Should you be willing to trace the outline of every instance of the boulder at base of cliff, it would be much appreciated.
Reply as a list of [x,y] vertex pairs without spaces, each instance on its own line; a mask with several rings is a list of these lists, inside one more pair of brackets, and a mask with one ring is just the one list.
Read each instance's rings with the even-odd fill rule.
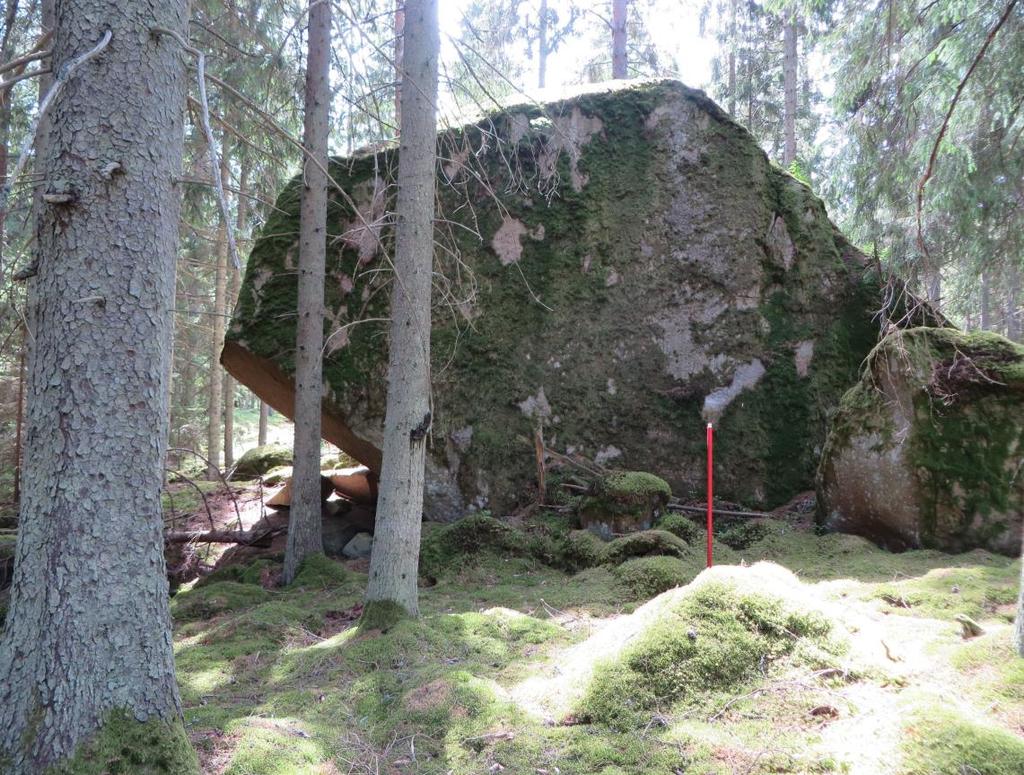
[[582,527],[608,540],[617,535],[650,529],[672,496],[669,485],[661,478],[645,472],[629,471],[617,471],[611,473],[596,484],[594,494],[585,499],[580,509],[580,522]]
[[978,547],[1013,555],[1020,552],[1024,489],[1024,348],[998,335],[984,332],[965,333],[949,328],[916,328],[889,334],[871,353],[860,382],[844,396],[831,428],[819,473],[818,492],[819,521],[831,529],[862,535],[894,550],[922,547],[958,552]]

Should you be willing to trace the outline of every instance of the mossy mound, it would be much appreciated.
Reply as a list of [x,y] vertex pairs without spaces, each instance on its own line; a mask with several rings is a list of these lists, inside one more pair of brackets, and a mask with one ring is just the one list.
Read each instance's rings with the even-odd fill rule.
[[251,583],[243,583],[232,581],[219,581],[179,592],[171,600],[171,611],[174,618],[179,621],[188,621],[200,619],[207,619],[219,614],[253,606],[268,600],[270,595],[264,588]]
[[425,529],[421,543],[419,566],[420,575],[427,578],[437,578],[460,568],[467,558],[480,553],[489,553],[512,557],[530,556],[544,551],[538,544],[523,532],[480,511],[447,525]]
[[293,474],[293,468],[289,465],[283,465],[281,466],[276,466],[268,470],[263,476],[263,484],[269,486],[278,486],[290,480]]
[[705,541],[706,532],[692,519],[681,514],[673,514],[669,513],[662,517],[656,524],[657,528],[671,533],[688,544],[695,545]]
[[961,711],[950,708],[934,708],[914,715],[906,725],[903,734],[903,759],[897,771],[901,775],[961,775],[965,773],[980,775],[1018,775],[1024,771],[1024,740],[1005,730],[964,718]]
[[[856,378],[858,366],[877,339],[878,284],[866,260],[837,232],[812,190],[771,164],[753,137],[703,94],[671,80],[592,90],[553,103],[511,106],[468,126],[446,130],[439,138],[439,207],[452,227],[440,230],[434,271],[450,280],[435,300],[431,334],[435,404],[425,514],[447,522],[472,503],[505,512],[529,493],[536,474],[531,438],[539,423],[561,451],[575,450],[604,465],[621,461],[662,478],[682,497],[703,488],[705,422],[715,420],[720,438],[718,491],[729,500],[772,507],[811,487],[828,412]],[[326,279],[324,437],[378,471],[386,390],[388,300],[391,277],[383,250],[394,240],[383,214],[393,209],[394,186],[381,173],[395,168],[396,148],[389,147],[330,161],[330,175],[346,192],[330,194]],[[276,406],[287,406],[292,387],[300,181],[297,177],[281,192],[252,250],[221,360],[237,378]]]
[[690,582],[694,576],[694,570],[692,566],[675,557],[667,556],[652,556],[631,559],[624,562],[612,570],[616,578],[636,599],[647,599],[673,588]]
[[690,550],[686,543],[676,536],[663,530],[647,530],[617,538],[606,545],[603,558],[603,562],[618,564],[630,558],[658,555],[666,555],[681,558],[686,557],[690,554]]
[[652,711],[681,704],[697,705],[721,689],[738,693],[749,679],[787,658],[802,658],[803,653],[840,650],[831,623],[825,616],[806,605],[795,577],[780,568],[761,564],[750,569],[718,568],[707,571],[688,587],[670,592],[646,604],[647,625],[617,657],[597,667],[577,710],[580,718],[625,730],[647,722]]
[[261,476],[276,468],[292,465],[293,453],[289,447],[282,445],[268,444],[253,448],[245,452],[236,465],[234,471],[234,477],[239,478],[253,478]]
[[990,332],[965,333],[949,328],[917,328],[891,333],[870,353],[861,381],[845,395],[833,422],[820,467],[818,487],[819,522],[830,528],[863,535],[893,549],[924,547],[958,552],[977,547],[1019,555],[1024,504],[1024,477],[1016,475],[1024,465],[1024,348]]

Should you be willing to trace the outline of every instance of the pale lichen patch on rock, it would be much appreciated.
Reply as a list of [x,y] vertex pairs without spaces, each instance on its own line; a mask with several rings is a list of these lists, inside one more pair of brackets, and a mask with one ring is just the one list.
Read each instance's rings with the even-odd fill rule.
[[495,233],[492,239],[491,246],[504,267],[518,262],[521,258],[523,249],[521,241],[522,235],[529,231],[523,222],[509,216],[505,216],[501,226]]
[[798,376],[802,378],[808,376],[810,366],[814,353],[814,340],[806,340],[798,343],[794,350],[794,355],[795,365]]
[[703,408],[703,417],[705,421],[712,422],[720,418],[727,408],[743,391],[755,387],[766,373],[766,369],[760,359],[755,358],[750,363],[743,365],[736,369],[730,385],[716,390],[705,397]]

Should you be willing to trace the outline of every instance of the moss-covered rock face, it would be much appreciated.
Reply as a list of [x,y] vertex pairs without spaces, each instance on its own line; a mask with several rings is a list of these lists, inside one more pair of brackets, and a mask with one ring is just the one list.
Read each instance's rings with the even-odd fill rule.
[[843,397],[824,451],[819,478],[819,520],[829,528],[863,535],[893,549],[921,547],[957,551],[980,547],[1015,555],[1020,552],[1024,491],[1024,348],[992,333],[963,333],[953,329],[917,328],[890,334],[870,354],[861,381]]
[[[601,463],[651,471],[682,497],[702,490],[705,422],[718,427],[718,492],[729,500],[773,506],[812,486],[828,411],[856,378],[858,365],[877,340],[871,312],[880,305],[862,258],[830,224],[822,203],[807,187],[772,165],[753,138],[706,97],[675,82],[665,81],[610,91],[593,91],[557,103],[512,107],[479,123],[440,134],[438,243],[432,337],[434,423],[428,473],[426,517],[448,520],[472,506],[504,510],[530,490],[535,474],[533,431],[541,424],[550,448],[577,451]],[[327,280],[325,437],[373,469],[379,466],[386,384],[390,230],[395,150],[386,149],[331,162],[330,173],[345,192],[331,191]],[[252,252],[222,360],[233,374],[282,412],[291,411],[300,183],[294,180],[282,193]]]
[[268,444],[251,449],[245,452],[235,467],[234,474],[237,478],[259,477],[273,470],[291,465],[293,456],[292,450],[286,446],[282,445]]

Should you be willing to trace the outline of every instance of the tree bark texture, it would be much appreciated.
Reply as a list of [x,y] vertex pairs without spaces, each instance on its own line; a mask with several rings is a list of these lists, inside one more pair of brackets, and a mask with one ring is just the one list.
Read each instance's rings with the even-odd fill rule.
[[425,448],[430,424],[430,375],[429,370],[436,144],[436,107],[439,41],[436,0],[409,0],[406,5],[405,55],[401,97],[403,105],[398,177],[396,244],[391,295],[391,318],[387,400],[382,470],[367,600],[396,602],[413,615],[418,615],[417,576],[422,514]]
[[[234,450],[233,446],[235,381],[233,377],[227,370],[223,370],[224,376],[223,392],[224,398],[224,468],[229,471],[234,464]],[[239,177],[236,222],[236,235],[238,239],[246,232],[248,213],[248,199],[246,195],[248,176],[248,162],[243,158]],[[230,267],[229,271],[226,311],[229,315],[232,312],[238,296],[241,278],[241,270]]]
[[798,68],[798,19],[795,8],[790,8],[784,26],[784,60],[783,64],[784,88],[784,137],[783,166],[788,167],[796,160],[797,152],[796,129]]
[[612,79],[624,79],[628,77],[627,72],[627,10],[628,0],[613,0],[612,36],[613,40],[612,51]]
[[[213,309],[209,348],[210,370],[208,378],[207,429],[207,459],[209,463],[207,478],[211,481],[219,481],[219,468],[221,461],[221,443],[223,404],[223,380],[219,357],[224,342],[226,305],[225,303],[228,259],[227,224],[222,215],[218,229],[215,254],[215,276]],[[227,178],[228,166],[222,143],[221,168],[222,180]]]
[[737,28],[736,22],[737,16],[737,7],[739,0],[731,0],[730,9],[729,39],[728,72],[729,114],[735,118],[736,104],[736,52],[738,47]]
[[305,93],[304,146],[309,157],[304,163],[304,185],[300,209],[298,315],[295,364],[295,422],[292,494],[283,578],[285,585],[292,582],[304,558],[322,551],[320,469],[323,323],[325,262],[326,258],[327,180],[330,92],[329,84],[331,16],[330,3],[322,2],[311,6]]
[[269,419],[269,405],[260,400],[259,405],[258,438],[258,446],[262,446],[267,443],[267,439]]
[[404,49],[405,5],[405,0],[395,0],[394,29],[394,57],[395,79],[394,107],[395,113],[395,125],[399,132],[401,127],[401,114],[402,110],[401,99],[401,86],[403,69]]
[[[42,163],[47,190],[73,194],[72,203],[41,207],[35,226],[40,260],[30,313],[34,323],[29,355],[22,501],[9,615],[0,650],[0,757],[8,774],[37,773],[66,758],[117,709],[138,720],[178,720],[181,710],[175,679],[163,550],[160,491],[166,442],[167,391],[180,194],[174,182],[181,174],[186,65],[178,43],[149,34],[153,25],[187,33],[187,1],[62,0],[55,6],[54,69],[96,45],[108,28],[113,36],[107,49],[77,70],[51,108]],[[121,166],[110,176],[100,172],[114,161]]]

